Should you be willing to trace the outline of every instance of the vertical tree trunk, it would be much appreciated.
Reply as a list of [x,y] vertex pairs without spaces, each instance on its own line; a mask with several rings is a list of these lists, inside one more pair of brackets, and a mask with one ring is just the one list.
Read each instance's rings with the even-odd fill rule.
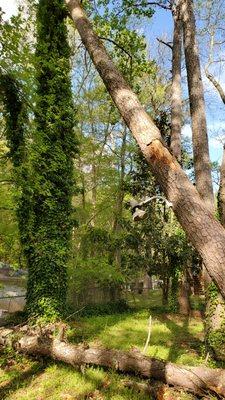
[[[212,281],[208,288],[207,292],[207,296],[209,300],[207,304],[206,315],[206,326],[207,332],[206,339],[206,343],[210,351],[212,351],[216,359],[220,360],[225,361],[225,302],[214,283]],[[219,216],[222,224],[225,229],[225,147],[224,145],[223,155],[220,172],[220,182],[218,196],[218,206]]]
[[223,150],[223,156],[220,171],[220,181],[218,197],[218,207],[219,215],[221,223],[225,229],[225,145],[224,143]]
[[171,145],[170,145],[173,155],[177,158],[178,162],[181,162],[181,137],[182,115],[182,103],[181,80],[181,60],[182,38],[182,25],[180,15],[179,0],[173,6],[172,10],[174,23],[173,43],[172,52],[172,77],[171,100]]
[[[192,133],[196,187],[201,197],[212,212],[215,211],[209,152],[204,96],[200,65],[200,61],[196,37],[195,19],[193,9],[193,4],[192,0],[181,0],[181,12],[183,24],[185,55],[188,83],[190,108],[192,123]],[[205,289],[206,303],[205,336],[206,342],[208,349],[213,351],[217,358],[224,359],[225,350],[220,349],[225,346],[225,335],[221,338],[221,332],[223,329],[223,322],[222,313],[225,317],[225,305],[222,298],[203,264],[203,280]],[[218,331],[220,336],[220,340],[218,340]]]
[[166,275],[163,276],[162,294],[162,304],[163,306],[167,306],[168,304],[169,288],[169,277]]
[[27,300],[26,307],[28,314],[34,318],[41,316],[48,320],[61,317],[65,311],[67,294],[67,261],[70,253],[73,219],[72,196],[74,192],[74,168],[73,159],[77,151],[77,143],[74,132],[74,107],[72,97],[71,84],[69,75],[70,71],[70,50],[67,38],[67,29],[65,23],[65,13],[63,0],[40,0],[37,7],[36,73],[37,92],[35,110],[36,129],[32,146],[32,174],[34,178],[31,184],[32,201],[30,234],[31,238],[26,244],[26,254],[28,262]]
[[184,270],[179,280],[178,298],[179,308],[179,313],[182,315],[188,316],[190,314],[191,306],[190,308],[189,291],[189,285],[187,276],[187,272],[188,271]]
[[[170,146],[173,154],[177,159],[180,164],[181,160],[181,138],[182,116],[182,102],[181,79],[181,62],[182,40],[182,23],[180,15],[180,0],[176,0],[173,5],[172,10],[174,25],[173,39],[172,56],[172,82],[171,105],[171,142]],[[179,286],[177,296],[178,296],[179,312],[183,315],[189,315],[190,311],[190,306],[188,284],[186,271],[184,270],[178,281]]]
[[96,225],[95,224],[96,205],[97,203],[97,168],[95,162],[95,154],[93,149],[93,161],[91,166],[92,168],[92,187],[91,191],[92,199],[93,213],[93,217],[91,223],[92,226]]
[[188,84],[191,117],[192,123],[192,135],[194,159],[194,165],[196,185],[198,191],[200,195],[209,209],[214,213],[214,202],[213,191],[208,143],[208,138],[206,121],[204,95],[200,64],[199,54],[196,36],[195,16],[193,10],[193,0],[181,0],[181,15],[183,26],[183,33],[185,56]]
[[159,131],[149,116],[142,107],[138,99],[115,66],[106,51],[101,41],[95,33],[78,0],[64,0],[68,6],[83,43],[96,67],[108,90],[114,102],[128,127],[131,131],[158,181],[166,197],[172,202],[174,211],[181,225],[187,233],[190,240],[203,259],[208,272],[219,288],[225,299],[225,233],[223,228],[219,222],[214,218],[208,207],[205,206],[196,190],[176,160],[170,153],[164,144]]
[[[123,133],[122,134],[122,142],[120,154],[120,172],[119,183],[118,187],[116,204],[115,215],[114,221],[113,228],[114,233],[118,235],[121,230],[121,223],[123,207],[124,192],[124,188],[125,166],[126,145],[127,137],[127,129],[125,125]],[[114,253],[114,257],[115,263],[118,269],[120,269],[121,265],[121,247],[119,243],[117,245]]]

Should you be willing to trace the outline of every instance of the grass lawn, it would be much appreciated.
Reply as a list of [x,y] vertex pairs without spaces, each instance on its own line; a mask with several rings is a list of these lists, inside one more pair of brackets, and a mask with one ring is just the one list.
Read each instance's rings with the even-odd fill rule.
[[[75,343],[83,341],[112,348],[127,350],[134,346],[143,351],[147,335],[149,314],[152,316],[152,324],[151,337],[147,352],[147,355],[182,364],[197,365],[204,362],[203,353],[203,324],[200,318],[192,318],[188,319],[174,314],[163,314],[161,309],[156,307],[159,303],[159,292],[155,291],[150,293],[150,298],[137,298],[135,302],[135,311],[128,313],[103,316],[83,317],[72,322],[68,338]],[[81,372],[60,363],[56,364],[51,361],[28,359],[19,355],[13,355],[9,352],[1,357],[2,366],[0,374],[0,399],[15,400],[82,400],[86,399],[101,400],[120,400],[149,399],[149,395],[130,390],[124,386],[124,375],[98,368],[87,367]],[[193,399],[192,396],[177,392],[171,399]]]

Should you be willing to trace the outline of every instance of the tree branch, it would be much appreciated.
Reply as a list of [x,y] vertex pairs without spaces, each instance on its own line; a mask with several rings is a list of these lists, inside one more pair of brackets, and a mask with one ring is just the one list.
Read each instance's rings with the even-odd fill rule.
[[214,77],[214,76],[209,73],[207,69],[205,69],[205,72],[206,76],[214,86],[219,94],[223,103],[225,104],[225,92],[220,84]]
[[162,4],[159,2],[150,2],[148,3],[147,4],[147,5],[156,6],[158,6],[166,10],[171,10],[171,5],[166,5]]
[[99,36],[99,39],[103,40],[108,41],[113,44],[127,54],[131,60],[132,63],[132,57],[130,53],[120,45],[112,39]]
[[159,38],[157,38],[157,40],[158,42],[163,44],[170,48],[172,50],[173,50],[173,46],[169,43],[171,42],[166,42]]

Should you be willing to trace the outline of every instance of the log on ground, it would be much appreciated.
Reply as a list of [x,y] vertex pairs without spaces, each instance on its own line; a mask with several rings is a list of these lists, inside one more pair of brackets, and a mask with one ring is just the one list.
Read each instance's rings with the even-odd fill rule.
[[0,329],[0,345],[5,346],[10,345],[18,351],[24,354],[40,356],[48,356],[55,360],[64,362],[73,366],[92,365],[100,366],[117,370],[126,373],[133,373],[148,379],[154,379],[173,386],[179,387],[199,395],[204,395],[209,392],[213,393],[225,398],[225,370],[219,369],[213,369],[201,366],[195,367],[189,367],[178,365],[158,359],[145,356],[138,350],[134,349],[128,352],[117,350],[98,347],[90,347],[85,344],[77,345],[69,344],[60,333],[60,338],[53,335],[52,330],[46,329],[44,331],[35,329],[31,331],[29,327],[17,329]]

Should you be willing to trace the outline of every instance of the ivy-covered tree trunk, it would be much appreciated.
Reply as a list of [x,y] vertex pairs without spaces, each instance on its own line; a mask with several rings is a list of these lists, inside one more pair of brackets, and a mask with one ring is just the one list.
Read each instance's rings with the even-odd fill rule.
[[32,240],[27,244],[26,254],[28,262],[27,309],[29,316],[43,316],[47,319],[54,319],[62,315],[66,303],[67,285],[67,262],[70,246],[72,223],[72,206],[71,201],[74,188],[73,173],[73,157],[77,149],[73,130],[74,122],[74,113],[69,75],[70,68],[69,63],[70,51],[67,41],[67,30],[65,24],[66,11],[63,0],[40,0],[37,10],[37,35],[36,54],[37,98],[35,117],[36,127],[32,152],[33,179],[32,190]]
[[9,149],[8,156],[13,165],[12,174],[16,189],[16,211],[19,233],[19,237],[23,254],[27,244],[30,239],[30,217],[31,195],[29,184],[29,174],[28,149],[28,144],[26,139],[28,123],[28,112],[21,85],[19,83],[14,77],[13,75],[6,73],[0,73],[0,80],[1,98],[3,102],[3,113],[6,122],[5,127],[5,134],[7,145]]

